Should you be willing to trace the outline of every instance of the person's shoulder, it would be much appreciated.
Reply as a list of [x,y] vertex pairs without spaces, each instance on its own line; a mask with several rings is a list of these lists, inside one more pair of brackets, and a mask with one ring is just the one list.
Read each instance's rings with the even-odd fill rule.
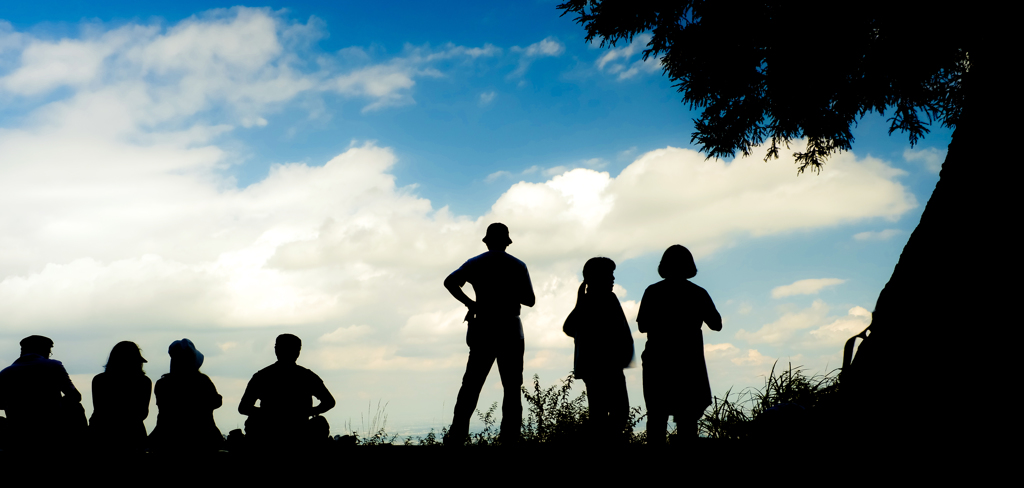
[[487,260],[489,251],[484,253],[483,253],[466,260],[458,270],[463,271],[474,267]]
[[650,285],[645,289],[645,293],[656,293],[666,289],[671,286],[670,285],[667,280],[662,280],[657,282]]
[[254,378],[258,376],[265,376],[269,374],[273,374],[277,369],[278,363],[276,362],[259,370],[255,373],[253,375]]
[[304,377],[310,380],[322,381],[320,377],[316,373],[309,369],[302,366],[296,364],[296,369],[299,374]]
[[503,259],[525,269],[526,269],[526,264],[514,256],[506,252],[501,252],[500,254],[502,259]]
[[702,287],[686,279],[684,286],[685,286],[691,290],[692,292],[697,293],[704,295],[708,295],[708,292]]
[[487,251],[471,258],[466,261],[466,264],[473,263],[488,259],[492,253],[491,251]]

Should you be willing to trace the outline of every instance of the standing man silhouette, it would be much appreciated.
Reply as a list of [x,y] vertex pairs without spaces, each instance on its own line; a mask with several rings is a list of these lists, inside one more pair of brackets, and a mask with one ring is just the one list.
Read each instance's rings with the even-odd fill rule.
[[[465,319],[468,323],[467,338],[470,354],[455,407],[452,425],[445,444],[462,445],[467,437],[471,416],[477,405],[482,387],[493,364],[497,361],[504,393],[502,406],[501,439],[504,444],[514,444],[519,438],[522,418],[521,387],[523,383],[523,365],[524,343],[522,324],[519,317],[522,304],[531,307],[535,304],[535,297],[527,268],[523,262],[506,253],[505,249],[512,243],[507,226],[500,223],[489,224],[483,241],[489,250],[469,260],[445,279],[444,285],[452,295],[469,309]],[[477,300],[472,300],[461,290],[467,281],[472,284]]]

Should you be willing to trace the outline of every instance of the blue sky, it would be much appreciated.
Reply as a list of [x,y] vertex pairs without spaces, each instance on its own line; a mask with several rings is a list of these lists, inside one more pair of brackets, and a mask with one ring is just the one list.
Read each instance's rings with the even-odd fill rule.
[[[478,240],[492,220],[509,223],[514,243],[508,250],[529,265],[539,304],[523,314],[527,337],[526,373],[549,385],[572,368],[572,341],[560,333],[587,257],[613,257],[622,305],[631,318],[666,246],[678,243],[693,249],[700,272],[694,281],[707,289],[725,318],[725,330],[704,333],[713,392],[759,385],[775,359],[821,373],[840,364],[842,340],[862,330],[935,184],[951,132],[937,127],[914,149],[898,134],[888,137],[885,116],[869,115],[856,126],[853,151],[833,157],[820,175],[797,173],[790,155],[764,164],[759,157],[708,161],[689,143],[693,117],[654,60],[639,59],[644,41],[602,49],[583,42],[583,29],[546,2],[487,5],[471,2],[425,7],[418,2],[328,5],[318,2],[241,6],[203,2],[45,2],[4,8],[0,15],[0,298],[6,317],[0,324],[0,357],[16,358],[18,340],[32,332],[48,335],[88,401],[89,382],[119,339],[141,344],[153,379],[167,371],[165,348],[173,340],[188,336],[207,355],[206,371],[226,398],[216,417],[225,432],[244,421],[234,410],[250,374],[273,361],[272,338],[288,330],[305,340],[301,362],[321,375],[340,402],[328,416],[335,432],[358,427],[368,403],[388,402],[389,425],[398,432],[419,433],[448,424],[467,354],[461,306],[440,285],[445,275],[485,248]],[[627,372],[631,404],[643,406],[639,367]],[[481,408],[501,398],[496,372],[481,397]],[[645,337],[635,332],[638,356]]]

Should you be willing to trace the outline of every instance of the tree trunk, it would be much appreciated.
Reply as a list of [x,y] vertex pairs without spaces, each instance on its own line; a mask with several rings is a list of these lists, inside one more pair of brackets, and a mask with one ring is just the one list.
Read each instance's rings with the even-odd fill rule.
[[994,150],[1011,141],[1007,120],[989,116],[990,112],[1003,109],[1018,117],[1013,92],[999,91],[997,70],[980,70],[997,66],[972,54],[972,65],[964,86],[967,91],[960,120],[955,131],[935,189],[888,282],[878,298],[868,338],[864,340],[841,380],[846,409],[842,434],[870,444],[861,445],[867,449],[912,443],[939,448],[971,446],[964,441],[1001,435],[1012,437],[1017,420],[995,412],[1003,409],[1003,393],[1011,383],[1010,364],[1016,344],[1016,301],[1010,299],[1020,275],[1020,261],[1010,248],[1011,234],[1020,220],[1015,211],[1020,205],[1010,202],[1019,163]]

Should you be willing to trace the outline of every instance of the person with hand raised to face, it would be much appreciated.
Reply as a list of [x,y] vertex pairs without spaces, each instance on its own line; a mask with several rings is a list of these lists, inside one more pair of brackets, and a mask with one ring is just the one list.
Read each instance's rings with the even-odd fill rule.
[[634,358],[633,338],[619,300],[613,292],[615,263],[607,257],[595,257],[586,262],[583,269],[584,280],[578,290],[576,306],[565,321],[563,331],[575,340],[574,361],[574,376],[585,382],[589,406],[590,434],[596,444],[613,443],[622,439],[629,413],[629,402],[623,370],[631,366]]

